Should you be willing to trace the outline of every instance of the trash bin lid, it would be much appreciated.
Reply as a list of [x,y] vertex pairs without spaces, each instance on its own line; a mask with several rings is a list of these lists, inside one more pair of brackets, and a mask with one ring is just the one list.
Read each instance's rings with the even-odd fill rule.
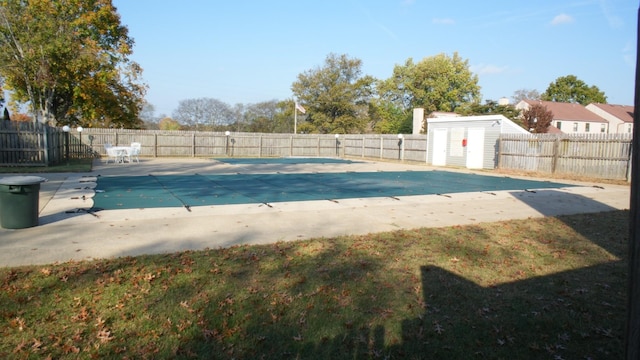
[[12,176],[0,178],[0,185],[10,185],[14,186],[19,185],[32,185],[41,183],[47,181],[47,179],[42,177],[34,176]]

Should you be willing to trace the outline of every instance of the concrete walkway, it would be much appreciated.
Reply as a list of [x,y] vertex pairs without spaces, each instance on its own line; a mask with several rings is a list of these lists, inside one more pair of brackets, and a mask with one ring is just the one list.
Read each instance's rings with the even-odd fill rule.
[[386,198],[367,198],[332,201],[285,202],[281,203],[191,207],[191,212],[183,208],[172,208],[121,210],[105,210],[94,213],[83,211],[92,207],[97,177],[102,176],[135,176],[179,174],[220,174],[249,173],[432,170],[424,165],[364,161],[348,164],[313,164],[291,165],[275,164],[231,165],[207,159],[141,159],[139,164],[107,164],[97,161],[91,173],[41,174],[49,181],[42,184],[40,194],[40,225],[32,228],[11,230],[0,228],[0,266],[13,266],[152,254],[249,244],[261,244],[318,237],[330,237],[350,234],[354,235],[423,227],[437,227],[566,214],[590,213],[629,208],[629,186],[569,182],[581,186],[547,190],[467,193]]

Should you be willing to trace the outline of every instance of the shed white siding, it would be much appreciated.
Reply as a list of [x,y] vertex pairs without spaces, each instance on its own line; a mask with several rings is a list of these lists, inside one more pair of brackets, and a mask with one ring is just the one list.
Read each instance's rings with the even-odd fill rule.
[[502,115],[486,115],[482,116],[455,117],[441,118],[431,118],[427,119],[428,125],[428,146],[427,163],[433,164],[433,146],[435,133],[442,134],[446,131],[446,166],[467,167],[468,161],[467,149],[470,129],[478,134],[481,130],[484,132],[484,140],[482,156],[482,168],[489,169],[494,169],[497,165],[498,160],[499,138],[501,133],[527,133],[525,130]]

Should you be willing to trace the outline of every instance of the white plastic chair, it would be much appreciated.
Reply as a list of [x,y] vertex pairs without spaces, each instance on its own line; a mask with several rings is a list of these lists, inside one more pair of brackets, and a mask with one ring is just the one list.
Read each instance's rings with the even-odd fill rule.
[[129,147],[124,155],[124,156],[128,162],[132,162],[132,161],[134,158],[136,162],[139,163],[139,159],[138,156],[140,152],[140,148],[133,147]]
[[139,162],[139,157],[138,157],[141,151],[141,143],[137,142],[132,142],[131,144],[131,148],[127,155],[130,163],[132,159],[135,159],[138,164]]
[[106,163],[108,164],[111,159],[112,161],[113,159],[114,163],[118,161],[118,152],[114,149],[113,149],[111,144],[109,143],[105,143],[104,146],[106,152],[108,157]]

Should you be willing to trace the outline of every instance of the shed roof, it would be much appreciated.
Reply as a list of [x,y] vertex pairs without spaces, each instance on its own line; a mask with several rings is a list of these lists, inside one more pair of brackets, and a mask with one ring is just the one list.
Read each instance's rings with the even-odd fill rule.
[[462,116],[456,117],[427,118],[427,123],[460,123],[465,122],[488,121],[494,121],[496,125],[500,125],[500,133],[529,133],[520,126],[504,116],[500,114],[494,114],[492,115]]

